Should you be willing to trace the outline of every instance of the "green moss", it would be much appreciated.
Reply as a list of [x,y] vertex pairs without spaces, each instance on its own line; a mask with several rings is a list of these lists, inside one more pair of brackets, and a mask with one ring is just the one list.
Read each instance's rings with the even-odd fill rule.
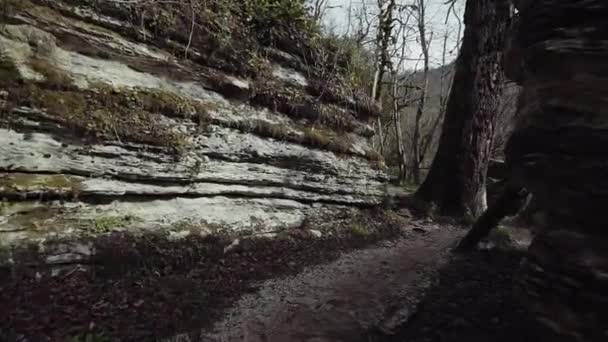
[[207,113],[208,107],[200,102],[185,98],[174,93],[160,90],[150,90],[136,89],[134,92],[143,109],[151,112],[160,113],[167,115],[188,118]]
[[78,177],[63,175],[40,175],[16,173],[10,173],[12,174],[7,174],[0,177],[0,188],[15,189],[23,189],[42,188],[52,190],[70,189],[74,192],[80,192],[82,185],[82,180]]
[[[73,129],[75,133],[89,138],[93,137],[106,140],[130,141],[168,147],[179,153],[187,150],[188,138],[182,133],[177,133],[159,121],[158,114],[172,115],[197,121],[203,127],[208,121],[208,112],[212,106],[167,92],[141,89],[115,89],[106,84],[98,83],[88,90],[80,90],[73,87],[71,78],[60,70],[56,69],[49,63],[42,61],[36,61],[31,66],[46,77],[43,82],[12,82],[6,87],[10,94],[9,105],[16,106],[25,106],[42,109],[51,117],[67,128]],[[10,65],[0,70],[11,71]]]
[[349,233],[356,237],[366,237],[370,235],[371,233],[364,225],[358,222],[356,222],[349,226]]
[[326,147],[331,141],[330,137],[325,134],[320,128],[308,127],[303,130],[305,141],[313,146],[318,147]]
[[91,229],[93,233],[102,234],[111,232],[117,228],[121,228],[127,226],[128,224],[140,221],[140,219],[132,216],[101,216],[93,219]]

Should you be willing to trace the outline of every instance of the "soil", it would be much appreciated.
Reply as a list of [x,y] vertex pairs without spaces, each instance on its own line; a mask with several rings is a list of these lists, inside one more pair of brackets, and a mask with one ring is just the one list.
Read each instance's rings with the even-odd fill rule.
[[64,265],[61,275],[47,276],[48,268],[28,265],[11,269],[0,269],[0,341],[15,342],[72,341],[71,337],[92,335],[105,337],[100,341],[154,341],[181,333],[200,330],[210,326],[222,317],[226,309],[246,293],[255,292],[261,281],[300,273],[308,266],[328,263],[351,251],[402,236],[402,227],[393,225],[372,213],[369,218],[374,225],[382,226],[371,233],[352,236],[325,235],[321,238],[314,238],[302,230],[295,230],[286,235],[271,239],[262,238],[242,239],[237,247],[229,252],[224,251],[232,240],[224,241],[222,237],[192,238],[171,242],[163,236],[132,237],[126,234],[112,234],[95,242],[98,252],[92,265]]
[[381,336],[374,338],[376,342],[488,342],[538,341],[534,334],[526,313],[513,295],[513,280],[522,257],[522,252],[498,250],[479,251],[466,255],[459,255],[441,270],[439,284],[430,290],[420,305],[415,315],[392,336]]
[[461,229],[449,226],[413,222],[398,240],[384,242],[363,250],[359,250],[343,255],[333,263],[309,268],[295,276],[269,280],[262,285],[256,293],[246,295],[233,306],[224,319],[216,324],[213,334],[203,334],[204,338],[190,339],[198,341],[297,342],[313,341],[320,342],[367,342],[368,330],[377,327],[389,332],[406,320],[414,310],[425,291],[436,279],[436,271],[449,260],[449,250],[463,233]]
[[189,341],[306,342],[443,342],[536,341],[529,332],[526,316],[512,296],[512,281],[522,256],[521,252],[493,250],[455,256],[449,253],[464,233],[462,229],[430,222],[413,220],[397,234],[391,229],[378,236],[349,240],[327,237],[317,239],[302,237],[250,240],[226,255],[219,241],[171,242],[164,240],[142,241],[123,236],[112,236],[112,245],[125,253],[102,256],[105,263],[83,270],[76,268],[55,277],[37,277],[35,273],[4,274],[0,284],[0,341],[68,341],[70,337],[92,334],[106,338],[93,341]]

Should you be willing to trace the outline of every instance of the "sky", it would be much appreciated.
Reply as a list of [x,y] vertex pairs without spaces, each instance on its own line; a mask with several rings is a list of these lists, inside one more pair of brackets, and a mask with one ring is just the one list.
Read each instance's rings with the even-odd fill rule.
[[[448,34],[447,50],[446,59],[448,63],[455,59],[458,52],[456,48],[458,40],[458,34],[459,26],[461,26],[461,35],[464,26],[459,25],[464,9],[464,1],[460,0],[456,3],[455,8],[457,16],[451,15],[447,16],[449,7],[450,6],[445,4],[446,0],[427,0],[426,20],[428,36],[432,33],[433,38],[429,49],[431,66],[436,67],[441,66],[443,51],[443,37]],[[343,33],[347,32],[349,7],[354,9],[361,8],[365,2],[370,11],[377,6],[377,0],[327,0],[329,8],[324,19],[325,26],[330,30],[337,33]],[[407,46],[407,57],[412,59],[405,62],[404,69],[418,69],[422,67],[421,59],[421,49],[419,44],[415,41],[410,41]],[[396,0],[402,4],[412,3],[412,0]],[[448,19],[446,26],[446,15]]]

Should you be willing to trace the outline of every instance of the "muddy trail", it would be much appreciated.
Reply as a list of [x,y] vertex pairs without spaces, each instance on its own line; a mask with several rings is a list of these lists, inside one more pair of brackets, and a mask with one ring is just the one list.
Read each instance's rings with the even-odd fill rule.
[[[522,334],[525,319],[511,298],[512,276],[521,256],[514,252],[505,253],[495,250],[454,257],[450,250],[465,232],[460,228],[435,224],[428,221],[413,221],[396,235],[386,239],[363,242],[357,247],[341,245],[338,240],[312,239],[304,243],[257,241],[257,245],[239,246],[239,251],[221,259],[205,258],[194,264],[185,259],[201,257],[202,250],[180,250],[180,261],[168,256],[176,250],[156,255],[157,260],[166,260],[164,267],[149,267],[144,264],[131,265],[122,269],[113,268],[111,273],[99,267],[94,271],[76,268],[55,277],[41,279],[34,274],[3,282],[0,291],[3,308],[0,314],[0,341],[73,341],[76,335],[84,341],[88,334],[98,341],[350,341],[488,341],[525,340]],[[123,264],[138,258],[125,254],[116,261]],[[133,241],[124,241],[125,245],[133,247]]]

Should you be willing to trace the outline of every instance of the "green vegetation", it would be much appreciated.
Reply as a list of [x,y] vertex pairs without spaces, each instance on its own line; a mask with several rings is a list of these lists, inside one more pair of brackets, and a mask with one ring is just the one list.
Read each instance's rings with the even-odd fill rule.
[[[322,80],[315,91],[322,95],[326,93],[323,84],[336,91],[331,102],[344,106],[352,98],[353,90],[342,85],[341,76],[330,81],[328,77],[337,71],[342,72],[350,67],[349,62],[341,57],[346,50],[349,54],[355,50],[349,43],[338,38],[324,36],[308,14],[303,0],[248,0],[241,2],[222,0],[201,1],[195,0],[192,4],[160,3],[145,2],[122,5],[112,9],[112,14],[123,20],[132,20],[137,17],[137,24],[146,26],[152,34],[145,40],[160,44],[159,38],[169,37],[183,44],[188,41],[193,11],[197,25],[190,48],[199,52],[215,51],[221,63],[245,63],[249,66],[236,65],[238,72],[244,66],[245,74],[254,75],[256,95],[252,102],[276,109],[296,119],[306,118],[314,126],[303,129],[304,135],[299,135],[284,125],[260,121],[240,125],[236,128],[267,137],[299,143],[340,153],[349,153],[352,143],[343,132],[352,132],[358,128],[351,114],[338,106],[321,104],[309,95],[303,95],[301,89],[288,89],[265,81],[269,65],[265,55],[265,47],[278,47],[284,50],[298,46],[292,53],[304,57],[315,57],[305,64],[311,74],[320,76]],[[194,120],[203,128],[211,122],[208,112],[214,109],[214,105],[191,100],[168,91],[143,89],[115,89],[105,84],[95,84],[88,90],[77,89],[70,75],[43,59],[29,60],[29,66],[44,77],[43,81],[37,82],[22,80],[14,66],[0,58],[0,84],[10,92],[8,108],[22,106],[44,109],[49,118],[83,137],[150,144],[171,148],[179,156],[191,146],[186,134],[174,131],[159,118],[159,114]],[[30,11],[53,11],[47,7],[30,5]],[[136,15],[126,15],[121,18],[120,13],[127,9]],[[101,6],[97,10],[103,12],[111,9]],[[202,60],[197,58],[196,62],[205,62],[203,55]],[[227,56],[222,49],[229,49]]]
[[93,224],[91,228],[92,232],[99,234],[108,233],[113,231],[114,229],[126,226],[127,224],[139,221],[140,219],[133,216],[125,215],[127,216],[101,216],[94,219],[92,221]]
[[11,189],[18,191],[25,190],[30,190],[40,188],[58,191],[64,191],[68,190],[75,197],[81,190],[81,179],[78,177],[63,175],[39,175],[19,173],[12,173],[0,176],[0,188],[4,188],[4,191]]
[[[197,60],[221,69],[255,75],[259,69],[259,47],[284,44],[290,39],[295,43],[308,40],[319,30],[309,17],[304,0],[246,0],[242,1],[220,0],[194,0],[189,2],[132,2],[119,7],[113,6],[98,6],[101,12],[119,19],[130,21],[135,27],[131,33],[143,40],[150,41],[162,46],[166,46],[168,37],[181,45],[183,49],[176,49],[174,53],[180,57],[191,57],[190,51],[195,50],[202,55]],[[139,28],[142,24],[149,32],[144,36]]]
[[371,234],[369,230],[362,223],[356,222],[349,226],[349,231],[353,236],[358,237],[366,237],[370,235]]
[[73,85],[73,80],[68,73],[54,66],[49,62],[42,59],[35,58],[28,61],[29,66],[35,71],[40,74],[44,76],[44,80],[42,83],[45,89],[52,90],[74,90],[78,89]]
[[345,135],[339,135],[332,131],[316,126],[303,128],[304,134],[303,143],[314,147],[323,148],[339,153],[349,153],[352,146],[352,141]]
[[142,89],[115,89],[105,84],[94,84],[89,90],[80,90],[74,86],[71,76],[44,60],[32,60],[29,66],[44,76],[44,80],[39,82],[28,81],[20,79],[19,74],[11,63],[0,59],[0,75],[6,76],[0,81],[0,85],[8,91],[9,106],[24,106],[43,109],[49,117],[80,135],[100,139],[138,142],[173,148],[176,153],[183,153],[188,147],[188,139],[184,134],[174,131],[159,120],[158,114],[196,120],[201,126],[207,122],[208,111],[213,106],[188,99],[167,91]]
[[306,142],[314,146],[319,147],[326,147],[330,144],[331,140],[329,136],[321,129],[323,128],[315,127],[308,127],[304,129],[304,138]]
[[315,124],[319,124],[333,129],[339,132],[352,132],[356,130],[357,126],[352,115],[341,108],[333,105],[325,104],[320,104],[316,99],[303,95],[300,90],[288,87],[273,81],[263,80],[258,80],[253,86],[255,94],[251,100],[253,104],[259,105],[267,107],[296,119],[305,119]]

